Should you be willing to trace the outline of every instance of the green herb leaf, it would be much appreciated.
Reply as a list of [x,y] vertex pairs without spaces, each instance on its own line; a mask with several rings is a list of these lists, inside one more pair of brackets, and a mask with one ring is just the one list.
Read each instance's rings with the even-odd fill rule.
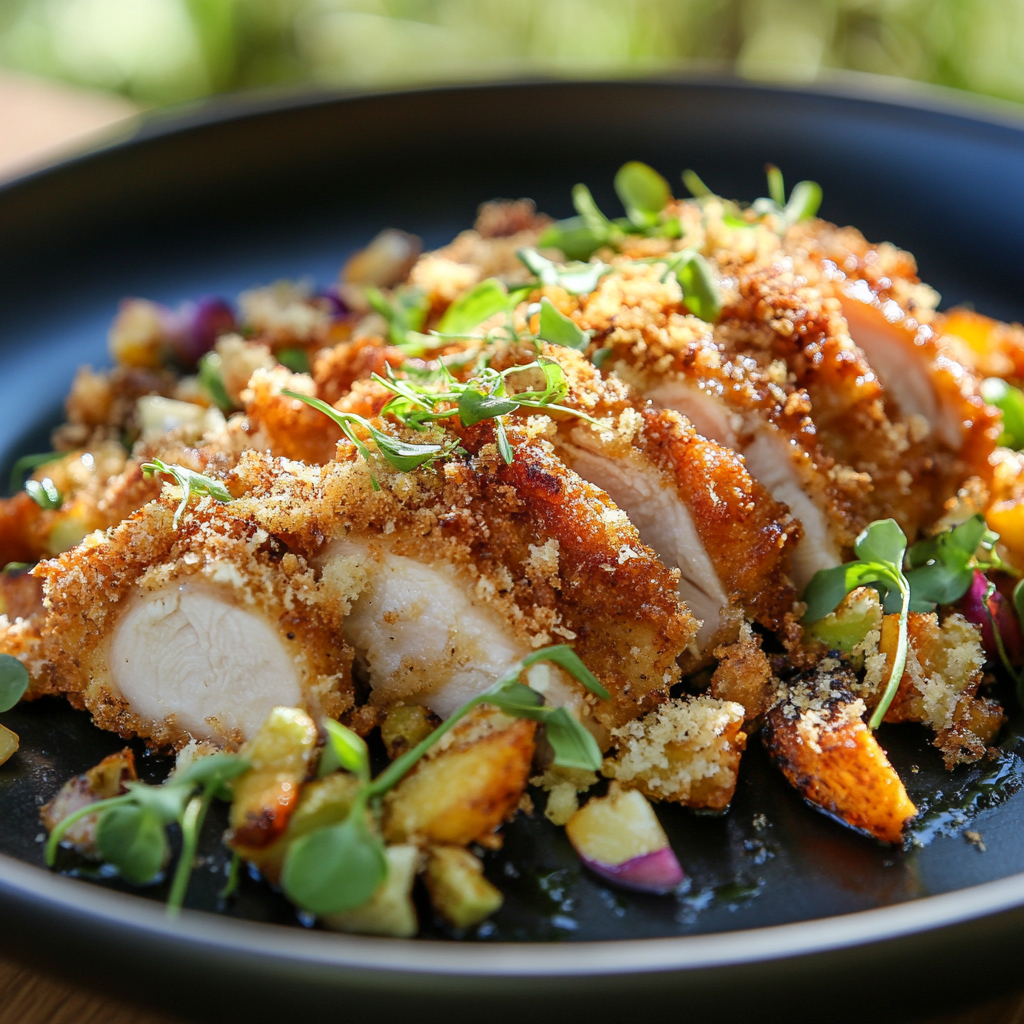
[[515,411],[520,407],[519,403],[509,398],[486,394],[473,389],[461,392],[458,402],[458,411],[461,422],[465,426],[472,426],[484,420],[504,415]]
[[495,425],[496,445],[503,460],[507,465],[511,465],[514,460],[514,453],[508,437],[507,430],[503,421],[500,417],[495,420]]
[[552,710],[544,721],[547,738],[554,751],[554,763],[562,767],[595,771],[600,770],[603,760],[600,750],[592,734],[562,706]]
[[1024,392],[1017,388],[998,378],[986,378],[981,385],[981,395],[987,403],[999,409],[1002,414],[1002,432],[997,443],[1002,446],[1019,450],[1024,448]]
[[890,598],[898,596],[899,629],[897,647],[889,680],[869,723],[870,729],[876,729],[883,719],[896,693],[905,668],[908,648],[907,620],[910,607],[910,585],[902,570],[906,549],[906,536],[893,519],[872,522],[858,537],[854,547],[860,560],[817,572],[808,584],[803,597],[808,606],[804,619],[808,622],[818,621],[835,609],[849,591],[866,584],[877,584],[888,606]]
[[698,199],[709,198],[717,198],[716,194],[708,187],[694,171],[690,169],[685,169],[681,175],[683,183],[693,197]]
[[11,471],[9,487],[12,493],[20,489],[26,476],[40,467],[65,458],[68,453],[64,452],[49,452],[45,453],[25,455],[18,459],[14,464]]
[[239,755],[222,752],[218,752],[195,759],[185,770],[173,773],[164,785],[186,787],[190,790],[195,787],[210,788],[219,795],[226,795],[229,799],[231,794],[223,790],[226,783],[243,774],[251,767],[250,762]]
[[783,175],[779,168],[772,164],[768,164],[765,169],[769,188],[769,196],[777,206],[784,207],[786,203]]
[[511,716],[539,720],[543,720],[545,709],[542,695],[528,686],[515,681],[506,681],[497,688],[491,687],[488,693],[487,701]]
[[607,239],[615,235],[616,231],[615,227],[598,207],[586,185],[577,183],[572,190],[572,199],[574,207],[586,226],[597,235],[602,235]]
[[0,712],[8,711],[16,705],[22,698],[27,690],[29,683],[29,674],[25,666],[15,657],[5,654],[0,654]]
[[721,314],[722,306],[721,295],[710,266],[703,256],[695,253],[679,267],[676,273],[677,279],[682,289],[684,302],[691,313],[708,323],[716,323]]
[[509,307],[509,293],[505,286],[496,278],[487,278],[461,297],[447,309],[437,328],[439,334],[464,334],[470,331],[499,312],[507,311]]
[[906,577],[911,586],[912,610],[931,610],[931,604],[950,604],[959,599],[969,589],[977,562],[976,553],[989,533],[983,516],[979,513],[955,527],[913,545],[907,552],[908,571]]
[[282,888],[290,900],[305,911],[319,915],[339,913],[361,906],[369,900],[387,877],[387,865],[383,845],[367,828],[362,801],[358,801],[345,822],[302,836],[291,845],[285,859],[281,878]]
[[416,288],[402,287],[395,289],[390,300],[378,289],[371,287],[366,287],[367,299],[374,310],[383,316],[389,325],[389,339],[396,346],[405,347],[410,344],[416,346],[422,343],[410,338],[410,334],[421,332],[429,309],[429,296]]
[[310,366],[308,357],[304,349],[292,347],[277,350],[276,357],[279,363],[295,373],[306,374],[310,373]]
[[517,257],[538,279],[541,285],[560,287],[571,294],[587,294],[595,289],[600,278],[614,270],[611,266],[603,263],[559,265],[549,260],[533,249],[524,248],[517,251]]
[[672,198],[670,187],[665,179],[648,165],[638,161],[630,161],[623,165],[616,174],[614,181],[615,190],[625,209],[629,220],[635,227],[646,228],[653,226],[657,223],[662,212]]
[[815,216],[819,209],[823,198],[823,192],[821,187],[818,183],[811,181],[800,181],[792,190],[789,201],[785,205],[784,212],[786,224],[792,225]]
[[59,510],[63,503],[63,497],[54,483],[48,476],[41,481],[29,479],[25,484],[25,490],[35,503],[45,510]]
[[116,867],[124,878],[132,884],[143,885],[152,882],[162,871],[168,856],[168,847],[163,821],[149,808],[132,805],[111,807],[100,816],[96,832],[96,845],[104,861]]
[[534,652],[523,659],[522,664],[525,669],[541,661],[547,661],[557,664],[585,687],[589,691],[603,700],[610,700],[610,694],[569,645],[562,644],[546,647]]
[[541,340],[580,351],[587,348],[590,338],[590,332],[581,330],[571,318],[563,315],[546,296],[541,298],[540,321],[538,336]]
[[221,482],[183,467],[168,464],[154,457],[153,461],[143,464],[141,468],[144,476],[150,477],[157,473],[171,476],[182,490],[182,499],[173,517],[173,527],[177,529],[181,517],[186,509],[192,493],[209,496],[224,503],[232,501],[233,497]]
[[582,217],[577,216],[559,221],[549,226],[538,240],[538,245],[543,248],[556,248],[561,250],[567,260],[587,260],[606,242],[605,233],[593,231]]
[[199,360],[198,373],[199,383],[222,413],[227,414],[233,411],[235,406],[228,393],[224,384],[221,370],[222,364],[222,358],[216,351],[210,351]]
[[366,743],[360,736],[337,721],[327,719],[322,723],[328,735],[328,747],[332,752],[340,767],[354,774],[364,783],[369,781],[370,775],[369,753]]

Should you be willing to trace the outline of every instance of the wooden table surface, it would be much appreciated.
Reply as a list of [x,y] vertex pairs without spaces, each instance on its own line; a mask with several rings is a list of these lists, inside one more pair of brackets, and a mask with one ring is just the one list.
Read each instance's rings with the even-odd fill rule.
[[[138,111],[127,100],[0,71],[0,181],[58,158],[117,126]],[[0,1024],[187,1024],[179,1019],[129,1006],[111,997],[101,996],[0,958]],[[1013,996],[980,1005],[968,1011],[936,1018],[929,1024],[1024,1024],[1024,996]]]

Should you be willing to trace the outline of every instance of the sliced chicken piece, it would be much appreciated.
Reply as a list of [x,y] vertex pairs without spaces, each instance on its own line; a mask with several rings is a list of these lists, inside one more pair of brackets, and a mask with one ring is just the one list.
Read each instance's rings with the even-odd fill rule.
[[[609,702],[599,701],[553,668],[539,667],[530,680],[554,702],[570,706],[605,731],[652,708],[679,677],[676,659],[694,640],[699,625],[675,597],[678,576],[665,567],[610,498],[566,467],[547,444],[511,428],[515,459],[507,466],[486,438],[467,439],[467,448],[478,453],[468,461],[451,460],[439,468],[396,474],[382,467],[377,477],[380,490],[372,491],[363,461],[341,459],[324,467],[317,526],[325,541],[317,557],[323,584],[345,616],[342,629],[368,671],[376,704],[421,703],[444,716],[492,683],[525,654],[547,644],[568,642],[613,695]],[[248,456],[239,469],[258,465]]]
[[702,623],[696,651],[701,658],[718,644],[734,639],[745,615],[775,630],[797,598],[790,579],[790,557],[799,542],[799,528],[787,510],[753,479],[735,452],[700,435],[687,420],[672,411],[652,409],[614,378],[603,378],[580,353],[545,345],[543,355],[560,363],[571,390],[563,403],[610,424],[604,431],[574,419],[560,419],[554,439],[559,455],[580,475],[603,489],[627,513],[645,543],[658,552],[665,564],[680,571],[679,595]]
[[664,265],[623,263],[599,281],[595,291],[577,302],[562,294],[563,312],[571,312],[580,327],[595,332],[591,347],[611,349],[601,368],[626,380],[656,405],[685,415],[702,434],[744,455],[748,472],[778,503],[788,505],[804,526],[804,536],[794,552],[794,580],[801,589],[815,571],[836,565],[865,521],[864,508],[869,481],[838,466],[819,444],[806,392],[785,387],[788,375],[760,354],[751,355],[736,327],[715,329],[683,311],[681,290],[673,278],[663,281]]
[[74,704],[88,709],[100,727],[180,748],[195,738],[233,748],[254,735],[273,706],[300,706],[315,714],[335,717],[353,705],[350,669],[352,655],[338,634],[337,623],[308,564],[279,538],[256,525],[246,501],[226,503],[194,498],[176,530],[172,522],[179,499],[170,493],[149,504],[115,528],[36,568],[43,583],[48,606],[34,650],[20,653],[30,664],[38,692],[65,693]]

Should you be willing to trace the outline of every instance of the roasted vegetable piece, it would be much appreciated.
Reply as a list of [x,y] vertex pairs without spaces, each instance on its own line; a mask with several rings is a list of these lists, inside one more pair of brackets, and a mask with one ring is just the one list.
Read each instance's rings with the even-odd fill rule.
[[284,834],[267,847],[247,847],[232,839],[229,843],[242,857],[256,866],[273,885],[279,882],[284,860],[290,845],[298,838],[309,833],[343,821],[350,812],[360,782],[354,775],[337,772],[302,786],[298,803],[288,821]]
[[606,797],[594,797],[568,821],[566,831],[571,843],[585,865],[604,879],[624,888],[660,894],[669,892],[683,881],[684,873],[650,804],[637,790],[623,788],[613,782]]
[[[83,774],[70,779],[52,799],[40,809],[40,817],[47,830],[52,832],[59,823],[83,806],[127,793],[126,783],[138,781],[133,751],[126,747],[121,751],[107,757]],[[95,845],[97,820],[95,815],[89,815],[72,825],[65,834],[64,841],[73,845],[77,851],[87,856],[95,855],[97,851]]]
[[483,866],[477,857],[463,847],[451,846],[435,846],[430,849],[424,878],[433,906],[446,921],[457,928],[468,928],[480,923],[499,909],[503,902],[503,894],[483,876]]
[[818,641],[830,650],[835,650],[851,654],[870,632],[879,628],[882,618],[882,610],[877,591],[869,587],[859,587],[849,592],[835,610],[807,627],[807,637]]
[[525,789],[534,752],[536,723],[523,719],[513,721],[486,705],[473,712],[439,743],[384,800],[383,835],[388,843],[417,842],[463,845],[486,837],[513,813]]
[[421,855],[417,847],[410,845],[397,845],[386,848],[387,877],[370,900],[362,906],[346,912],[324,916],[321,921],[327,928],[347,932],[409,938],[415,936],[418,930],[418,919],[411,895]]
[[0,724],[0,765],[4,764],[17,750],[19,746],[19,738],[17,734]]
[[381,735],[389,757],[393,760],[423,740],[440,724],[440,720],[425,707],[413,704],[396,706],[389,711],[381,727]]
[[300,709],[279,707],[273,709],[253,740],[244,746],[240,754],[252,764],[250,770],[232,783],[233,797],[230,813],[233,845],[256,848],[269,846],[283,834],[300,797],[300,787],[307,774],[311,757],[317,743],[317,729],[310,716]]
[[889,843],[900,843],[904,824],[917,813],[900,779],[862,717],[866,710],[864,702],[849,692],[855,677],[826,658],[813,678],[792,684],[781,702],[767,714],[762,736],[768,751],[789,782],[814,807],[856,829]]

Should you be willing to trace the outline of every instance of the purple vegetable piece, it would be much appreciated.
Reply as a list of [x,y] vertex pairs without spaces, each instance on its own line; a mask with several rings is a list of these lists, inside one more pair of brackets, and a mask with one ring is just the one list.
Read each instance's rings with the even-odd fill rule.
[[337,318],[345,315],[350,311],[348,306],[341,297],[337,289],[333,287],[329,287],[320,292],[320,298],[326,300],[331,315]]
[[212,296],[203,298],[195,302],[188,302],[181,305],[174,316],[175,322],[169,337],[170,345],[176,360],[186,370],[194,369],[201,357],[211,350],[219,337],[237,329],[234,312],[230,304],[222,298]]
[[596,874],[619,887],[635,891],[657,894],[665,894],[677,888],[684,879],[684,872],[672,849],[668,846],[636,857],[619,864],[608,864],[582,857],[583,864]]
[[991,619],[985,608],[985,595],[989,585],[987,577],[977,569],[968,590],[956,605],[957,610],[969,621],[980,628],[983,647],[988,660],[999,661],[999,653],[992,625],[992,619],[996,622],[1007,656],[1013,666],[1024,664],[1024,637],[1012,605],[997,589],[988,600],[988,610],[991,614]]

